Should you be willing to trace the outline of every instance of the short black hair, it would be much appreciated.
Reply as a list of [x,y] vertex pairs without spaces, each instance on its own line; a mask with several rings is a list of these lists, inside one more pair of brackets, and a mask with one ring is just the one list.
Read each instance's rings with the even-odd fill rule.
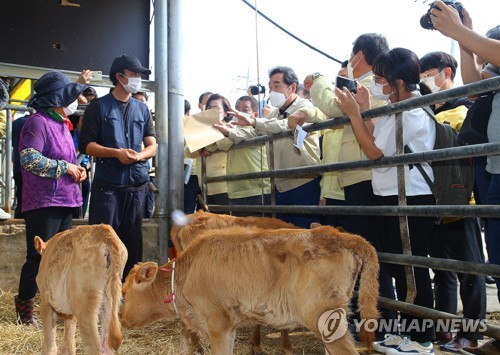
[[184,114],[186,114],[191,110],[191,106],[189,101],[185,99],[184,102]]
[[352,53],[357,54],[362,49],[367,65],[372,65],[376,57],[380,54],[389,51],[389,46],[386,37],[380,34],[374,33],[368,33],[360,35],[354,42],[353,45]]
[[235,104],[235,108],[241,101],[248,101],[252,104],[251,105],[253,112],[258,112],[259,110],[259,102],[254,97],[245,95],[245,96],[240,97],[236,102]]
[[273,68],[269,71],[269,78],[274,75],[280,73],[284,74],[283,75],[284,81],[287,85],[291,85],[295,83],[298,87],[299,82],[298,78],[296,74],[292,68],[285,66],[278,66]]
[[397,80],[402,80],[404,83],[407,90],[412,91],[416,89],[416,84],[420,83],[420,65],[418,56],[410,50],[405,48],[395,48],[379,55],[375,60],[373,66],[373,73],[386,79],[391,86],[393,86]]
[[440,72],[448,66],[452,70],[451,79],[453,82],[458,64],[455,58],[449,54],[441,51],[434,51],[436,52],[431,52],[423,56],[420,60],[420,69],[422,73],[430,69],[436,69]]
[[135,99],[136,97],[136,95],[140,95],[145,96],[143,97],[147,100],[145,101],[148,101],[149,97],[147,93],[142,91],[138,91],[132,95]]
[[223,107],[224,112],[230,111],[231,107],[229,100],[223,96],[219,94],[211,94],[209,98],[206,103],[206,107],[210,106],[209,104],[213,101],[220,100],[222,101]]
[[198,103],[201,104],[205,96],[210,95],[214,94],[213,93],[208,91],[203,93],[199,96],[199,98]]

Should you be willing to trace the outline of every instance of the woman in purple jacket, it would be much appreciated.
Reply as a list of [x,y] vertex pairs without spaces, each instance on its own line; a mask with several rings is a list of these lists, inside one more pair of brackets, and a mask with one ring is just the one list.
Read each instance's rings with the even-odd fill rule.
[[34,298],[38,289],[36,281],[40,260],[40,256],[34,248],[34,237],[39,235],[45,242],[59,232],[72,228],[73,213],[83,204],[79,184],[86,179],[86,170],[77,164],[76,155],[69,127],[71,123],[67,117],[76,111],[78,105],[77,98],[86,87],[86,85],[70,81],[64,74],[55,71],[44,74],[34,86],[35,93],[31,98],[27,106],[34,108],[37,112],[28,118],[21,131],[19,151],[23,184],[22,197],[23,202],[22,211],[25,219],[27,252],[26,261],[22,268],[18,295],[14,297],[18,320],[23,324],[35,324],[33,317]]

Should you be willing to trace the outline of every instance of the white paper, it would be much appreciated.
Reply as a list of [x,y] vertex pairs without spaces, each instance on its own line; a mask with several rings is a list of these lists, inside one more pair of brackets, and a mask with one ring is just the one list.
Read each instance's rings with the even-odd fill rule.
[[223,111],[217,108],[213,108],[191,116],[184,117],[182,121],[182,128],[186,145],[191,153],[218,141],[224,138],[224,135],[217,129],[213,127],[213,125],[221,122],[223,118]]
[[297,125],[294,134],[294,146],[299,149],[301,149],[304,141],[307,135],[307,132],[304,131],[301,126]]

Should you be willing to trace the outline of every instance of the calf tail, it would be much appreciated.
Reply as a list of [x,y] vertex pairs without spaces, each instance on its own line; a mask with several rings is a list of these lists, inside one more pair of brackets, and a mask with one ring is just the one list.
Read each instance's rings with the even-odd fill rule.
[[364,321],[360,329],[359,335],[361,340],[370,351],[372,349],[374,338],[374,328],[370,323],[367,327],[366,321],[371,320],[376,321],[380,316],[377,306],[379,291],[379,280],[378,282],[379,264],[375,249],[370,244],[366,243],[369,247],[364,254],[362,258],[363,262],[361,270],[360,282],[358,298],[359,310],[361,318]]
[[119,320],[119,308],[121,303],[122,287],[122,283],[121,279],[123,274],[123,270],[127,259],[127,252],[122,250],[116,245],[112,245],[109,251],[110,253],[110,258],[109,279],[106,288],[106,299],[111,305],[111,311],[108,329],[108,344],[111,349],[118,350],[122,342],[121,324]]

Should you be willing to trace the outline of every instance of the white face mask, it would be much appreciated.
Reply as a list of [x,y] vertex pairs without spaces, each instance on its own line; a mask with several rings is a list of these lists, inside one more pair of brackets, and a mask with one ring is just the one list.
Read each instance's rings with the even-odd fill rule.
[[[280,108],[283,106],[287,99],[285,96],[284,92],[283,93],[272,91],[270,91],[269,96],[269,100],[272,106],[275,107]],[[290,86],[285,90],[285,92],[287,91]]]
[[[355,80],[354,74],[353,72],[355,67],[359,64],[359,59],[358,62],[353,67],[351,61],[348,62],[347,66],[348,78],[352,80]],[[353,62],[357,55],[358,53],[359,55],[359,51],[353,58]]]
[[133,94],[137,93],[141,88],[141,84],[142,84],[141,78],[130,78],[120,73],[120,75],[128,79],[128,84],[124,84],[120,82],[124,88],[128,93]]
[[68,116],[72,115],[77,111],[78,105],[78,101],[76,100],[66,107],[63,108],[63,111],[67,117]]
[[390,84],[380,84],[375,82],[375,80],[372,80],[370,86],[370,91],[373,98],[374,99],[384,101],[388,100],[391,94],[392,93],[386,94],[384,94],[383,91],[384,86],[388,85]]
[[444,84],[444,80],[443,82],[440,86],[436,85],[435,80],[435,78],[441,74],[443,72],[442,71],[437,74],[438,75],[423,78],[421,81],[424,84],[429,88],[432,93],[435,93],[440,91],[441,90],[441,86]]

